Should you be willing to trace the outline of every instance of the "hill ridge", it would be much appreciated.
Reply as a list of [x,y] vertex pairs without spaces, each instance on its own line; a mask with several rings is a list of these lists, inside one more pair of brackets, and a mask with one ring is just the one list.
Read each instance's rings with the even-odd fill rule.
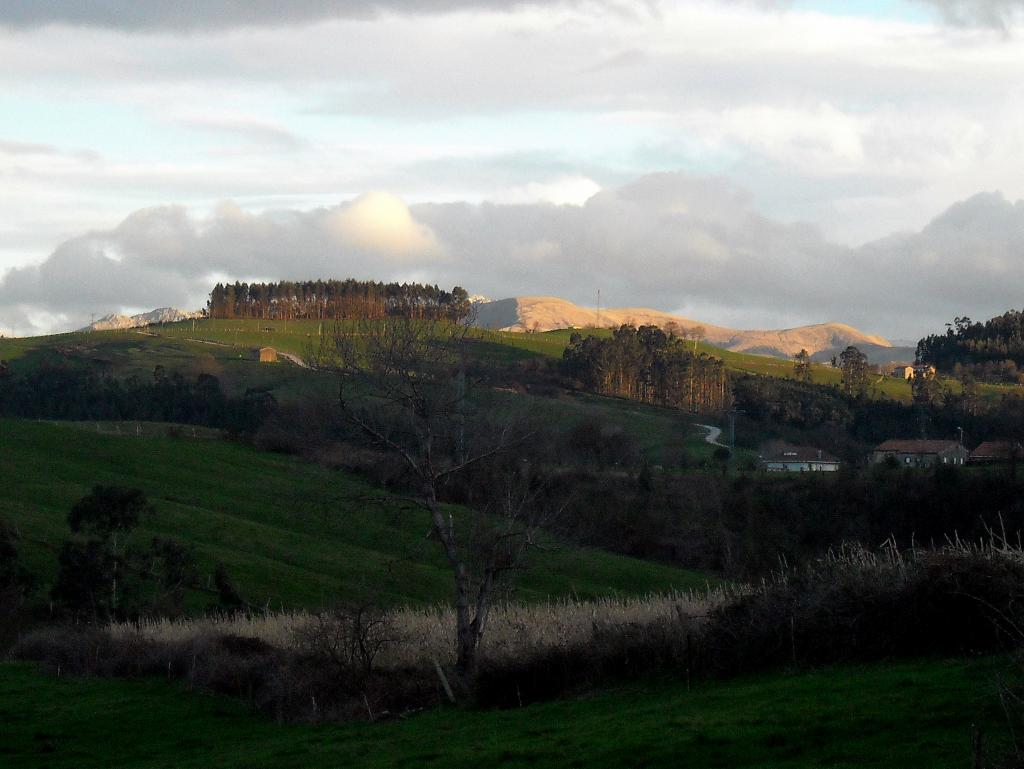
[[545,331],[575,327],[616,326],[623,323],[652,324],[662,327],[674,322],[687,332],[698,327],[702,328],[708,343],[731,351],[753,353],[789,358],[804,348],[811,354],[829,354],[850,345],[861,347],[871,357],[901,359],[907,355],[906,348],[895,347],[884,337],[865,333],[848,324],[833,321],[781,329],[736,329],[712,324],[654,309],[641,307],[600,308],[600,318],[597,309],[582,307],[560,297],[535,295],[508,298],[475,304],[477,325],[491,329],[509,331]]

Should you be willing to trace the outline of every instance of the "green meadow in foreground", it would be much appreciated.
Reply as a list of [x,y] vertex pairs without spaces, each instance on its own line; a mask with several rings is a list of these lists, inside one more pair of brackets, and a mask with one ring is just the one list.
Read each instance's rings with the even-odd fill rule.
[[992,688],[998,660],[934,661],[833,669],[789,675],[780,674],[698,686],[689,691],[679,682],[649,682],[577,699],[502,711],[437,710],[393,722],[332,725],[279,725],[250,714],[236,702],[189,692],[160,680],[83,680],[52,677],[25,663],[0,663],[0,764],[9,769],[44,767],[55,769],[191,767],[302,769],[322,767],[422,767],[510,769],[514,767],[652,767],[822,769],[959,769],[970,765],[970,728],[977,723],[990,738],[1006,733]]
[[[430,526],[425,513],[383,496],[381,491],[342,471],[331,470],[293,458],[219,440],[163,437],[110,436],[66,425],[0,419],[0,518],[20,531],[24,561],[49,585],[56,570],[56,550],[68,534],[66,519],[70,507],[96,484],[113,484],[141,488],[155,506],[155,513],[145,518],[132,540],[143,546],[154,536],[169,537],[194,545],[203,573],[211,574],[217,562],[224,563],[243,596],[256,605],[280,609],[315,607],[344,599],[396,604],[448,601],[453,581],[436,543],[425,538]],[[545,550],[520,578],[514,597],[526,601],[573,595],[581,598],[705,587],[703,575],[598,551],[564,546]],[[199,593],[190,599],[197,610],[212,597]]]

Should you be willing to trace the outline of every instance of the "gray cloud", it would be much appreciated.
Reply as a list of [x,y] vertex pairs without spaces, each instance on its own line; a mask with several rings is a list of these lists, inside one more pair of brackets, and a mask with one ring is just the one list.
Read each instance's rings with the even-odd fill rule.
[[131,215],[113,230],[89,233],[62,244],[42,265],[12,269],[0,282],[0,321],[25,333],[35,318],[61,318],[69,326],[81,325],[90,315],[125,307],[200,306],[214,280],[343,277],[429,281],[495,296],[551,294],[590,304],[598,287],[609,304],[679,310],[708,322],[755,328],[836,320],[899,338],[912,338],[937,328],[954,315],[990,316],[1017,305],[1024,272],[1024,201],[1010,203],[997,193],[984,193],[952,206],[917,233],[895,235],[854,249],[829,242],[810,225],[781,223],[759,213],[748,193],[724,180],[658,173],[597,194],[581,206],[446,203],[406,206],[391,196],[378,192],[332,208],[249,214],[227,203],[201,221],[174,207],[146,209]]
[[89,150],[76,150],[66,151],[49,144],[0,140],[0,155],[19,156],[45,156],[68,157],[86,161],[94,161],[100,159],[100,154]]
[[294,133],[280,126],[260,120],[241,118],[196,117],[179,120],[179,124],[186,127],[221,134],[242,140],[249,144],[267,149],[296,150],[309,147],[309,143]]
[[1024,13],[1024,0],[916,0],[918,2],[936,9],[946,21],[958,25],[970,26],[975,25],[1006,29],[1013,25]]
[[[464,10],[504,11],[527,5],[542,5],[538,0],[289,0],[285,2],[278,0],[205,0],[201,4],[173,2],[138,2],[134,0],[33,0],[0,4],[0,24],[15,27],[34,27],[56,24],[110,28],[131,31],[165,31],[184,32],[218,30],[241,27],[274,26],[315,22],[336,18],[355,19],[370,19],[385,13],[425,15]],[[592,2],[601,5],[612,4],[607,2]]]

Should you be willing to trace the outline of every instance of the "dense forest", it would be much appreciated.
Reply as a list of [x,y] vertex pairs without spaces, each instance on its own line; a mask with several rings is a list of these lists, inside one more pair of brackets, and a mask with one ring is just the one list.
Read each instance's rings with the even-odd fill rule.
[[730,389],[724,363],[719,359],[689,351],[683,340],[652,325],[637,327],[624,324],[608,339],[574,333],[563,355],[563,371],[585,388],[601,394],[624,397],[644,402],[674,407],[693,412],[707,412],[727,408],[730,401]]
[[580,542],[639,557],[653,558],[692,568],[708,569],[742,577],[759,576],[778,568],[781,561],[795,563],[821,555],[844,542],[882,543],[891,537],[901,548],[937,542],[954,533],[976,542],[1002,523],[1010,533],[1024,527],[1024,483],[1007,467],[1004,471],[981,474],[941,465],[927,472],[880,465],[862,470],[848,465],[840,473],[744,474],[735,476],[714,472],[663,473],[642,468],[626,477],[609,476],[596,469],[565,472],[551,479],[552,493],[570,497],[557,525],[570,537]]
[[947,328],[946,333],[930,335],[920,340],[917,347],[917,356],[921,362],[933,365],[941,371],[960,375],[967,374],[983,381],[998,382],[1024,383],[1024,312],[1013,310],[984,322],[973,322],[967,317],[957,317]]
[[272,320],[317,319],[335,320],[391,317],[438,318],[462,319],[470,310],[469,294],[458,285],[448,292],[434,286],[412,283],[385,283],[347,279],[292,282],[217,284],[211,292],[207,307],[210,318],[256,318]]
[[226,396],[217,377],[202,373],[194,380],[187,379],[178,372],[167,372],[163,366],[157,366],[149,380],[133,376],[122,379],[98,374],[88,369],[66,365],[45,365],[24,373],[15,373],[0,361],[0,416],[43,419],[76,420],[133,420],[181,423],[223,428],[236,435],[251,434],[277,405],[269,391],[249,390],[240,398]]

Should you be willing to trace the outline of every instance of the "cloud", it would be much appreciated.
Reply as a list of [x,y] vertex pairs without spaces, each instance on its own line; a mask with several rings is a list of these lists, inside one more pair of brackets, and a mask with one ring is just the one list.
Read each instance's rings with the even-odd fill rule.
[[438,252],[438,246],[430,229],[416,222],[403,202],[397,196],[378,191],[364,194],[345,206],[339,208],[325,217],[324,227],[343,249],[377,253],[393,257],[406,258],[421,258],[435,256]]
[[178,205],[137,210],[112,230],[90,232],[64,242],[42,264],[10,269],[0,280],[0,324],[24,334],[83,326],[92,313],[103,314],[117,309],[173,305],[194,308],[202,305],[216,274],[236,279],[264,279],[345,276],[408,279],[439,253],[433,232],[413,218],[398,197],[373,192],[337,207],[300,211],[275,211],[254,216],[231,203],[222,203],[206,218],[195,218]]
[[112,230],[91,232],[63,243],[41,265],[14,269],[0,280],[0,323],[28,333],[45,325],[82,326],[89,316],[127,307],[200,306],[215,279],[298,279],[324,277],[430,281],[496,297],[549,293],[587,304],[601,288],[603,301],[616,306],[647,306],[681,312],[708,322],[745,327],[775,327],[838,319],[892,337],[912,338],[939,328],[953,315],[990,316],[1017,305],[1024,272],[1024,201],[1012,203],[998,193],[983,193],[951,206],[918,232],[892,236],[855,248],[832,243],[810,224],[780,222],[759,212],[750,193],[725,180],[672,173],[643,176],[628,184],[598,191],[582,205],[466,203],[428,203],[409,206],[386,192],[369,193],[335,207],[251,214],[227,202],[200,219],[175,206],[137,211]]
[[[201,4],[172,2],[138,2],[134,0],[38,0],[40,1],[6,3],[0,6],[0,24],[15,27],[34,27],[55,24],[111,28],[132,31],[161,31],[190,32],[261,26],[274,26],[309,23],[332,19],[371,19],[384,14],[430,15],[463,10],[506,11],[525,5],[538,5],[537,0],[289,0],[285,2],[278,0],[205,0]],[[591,0],[590,5],[616,5],[602,0]]]
[[298,150],[308,148],[308,143],[296,134],[278,125],[262,120],[235,115],[219,116],[200,116],[185,116],[176,121],[184,127],[225,135],[264,149]]
[[77,150],[67,151],[48,144],[28,142],[0,140],[0,154],[15,157],[64,157],[89,162],[101,159],[99,153],[88,150]]
[[1012,26],[1024,16],[1024,0],[916,0],[920,3],[929,6],[938,11],[947,22],[957,25],[969,26],[973,25],[1007,29]]

